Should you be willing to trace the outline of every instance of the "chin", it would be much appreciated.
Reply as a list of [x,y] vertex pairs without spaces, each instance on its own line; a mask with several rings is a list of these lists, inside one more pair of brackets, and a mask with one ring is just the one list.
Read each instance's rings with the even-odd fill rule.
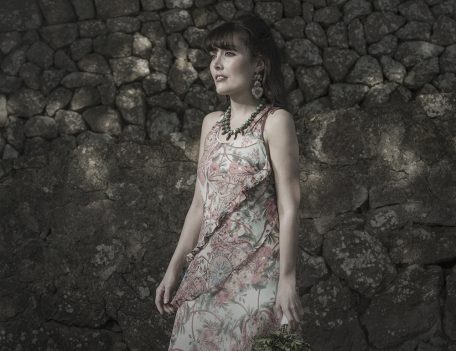
[[228,91],[221,89],[216,89],[216,93],[220,95],[228,95],[229,93]]

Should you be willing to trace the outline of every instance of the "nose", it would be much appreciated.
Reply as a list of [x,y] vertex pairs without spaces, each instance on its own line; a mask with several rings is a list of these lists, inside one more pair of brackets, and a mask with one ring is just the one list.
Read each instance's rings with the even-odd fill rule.
[[221,67],[221,54],[220,56],[218,52],[213,59],[213,64],[215,68],[220,69]]

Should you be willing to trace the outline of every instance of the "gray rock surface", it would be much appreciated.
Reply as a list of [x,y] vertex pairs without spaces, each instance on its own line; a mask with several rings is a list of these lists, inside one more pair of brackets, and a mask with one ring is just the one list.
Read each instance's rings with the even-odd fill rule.
[[72,43],[78,36],[78,29],[75,23],[68,23],[66,24],[50,25],[41,29],[40,32],[44,39],[54,50],[68,45]]
[[12,115],[17,115],[21,117],[31,117],[34,115],[40,114],[43,110],[46,103],[45,97],[38,91],[28,88],[24,88],[15,92],[9,96],[7,104],[8,113]]
[[377,42],[382,39],[385,35],[395,32],[399,28],[405,23],[405,19],[401,16],[390,12],[382,12],[374,11],[368,15],[365,21],[364,25],[366,40],[367,43]]
[[17,75],[21,67],[26,61],[27,44],[17,48],[13,50],[2,60],[1,64],[1,68],[3,72],[12,76]]
[[30,62],[26,62],[28,63],[23,64],[20,69],[18,73],[18,75],[22,80],[25,86],[29,88],[34,89],[36,90],[40,88],[41,80],[41,69],[36,65]]
[[445,332],[452,340],[456,340],[456,334],[455,330],[456,322],[456,308],[455,310],[456,302],[456,271],[453,266],[452,272],[447,276],[446,285],[446,294],[447,298],[445,303],[443,315],[444,314],[443,324]]
[[381,67],[378,61],[374,58],[370,56],[366,55],[367,56],[361,56],[356,62],[354,66],[346,78],[346,81],[350,83],[355,83],[364,84],[370,87],[383,83],[383,75]]
[[72,0],[71,2],[73,6],[74,10],[75,13],[80,21],[94,18],[95,16],[95,8],[94,4],[92,0]]
[[86,129],[86,125],[82,117],[79,113],[72,111],[64,110],[60,110],[56,113],[55,120],[60,134],[78,134]]
[[286,50],[288,61],[292,66],[305,65],[317,65],[322,63],[322,60],[320,52],[316,46],[308,39],[292,39],[286,43]]
[[456,351],[456,302],[456,214],[456,8],[453,0],[292,0],[286,1],[144,0],[18,0],[0,2],[0,350],[166,350],[174,316],[160,316],[154,306],[154,293],[175,247],[193,194],[202,120],[209,111],[222,110],[225,97],[216,94],[209,68],[210,58],[204,50],[204,38],[212,27],[252,10],[265,19],[281,52],[281,67],[290,111],[294,116],[300,151],[300,179],[301,193],[297,285],[305,310],[301,333],[316,351]]
[[181,60],[177,59],[170,69],[168,79],[168,83],[171,88],[176,94],[181,95],[188,91],[192,84],[198,79],[197,72],[190,62],[185,60]]
[[323,59],[325,67],[331,77],[333,81],[338,82],[342,81],[351,68],[359,58],[359,55],[352,50],[348,49],[333,48],[329,47],[323,50]]
[[45,116],[34,116],[26,121],[24,125],[24,132],[25,136],[30,137],[34,137],[38,136],[47,139],[52,139],[58,136],[57,130],[57,126],[55,121],[53,118]]
[[[440,328],[439,296],[442,288],[442,269],[437,266],[429,266],[425,268],[418,265],[410,265],[405,268],[385,291],[373,297],[370,304],[360,319],[370,336],[369,340],[377,349],[386,348],[410,339],[426,340]],[[421,315],[427,318],[417,318]]]
[[93,107],[85,111],[82,116],[87,123],[94,132],[102,133],[106,133],[110,135],[119,135],[121,132],[121,122],[119,114],[116,110],[106,106],[96,106],[98,107]]
[[296,72],[296,77],[299,86],[305,97],[306,101],[311,101],[319,97],[327,94],[328,88],[330,85],[330,79],[325,69],[321,66],[313,66],[311,67],[299,67]]
[[351,227],[348,231],[333,231],[328,234],[323,244],[323,256],[327,258],[327,263],[335,274],[346,281],[350,288],[368,297],[372,297],[376,291],[387,285],[394,278],[396,271],[385,249],[379,240],[365,231],[353,230]]
[[171,9],[164,12],[161,17],[164,29],[166,33],[170,33],[180,31],[185,29],[193,24],[192,18],[187,10],[181,9]]
[[316,10],[313,15],[313,20],[318,23],[322,23],[322,26],[326,27],[339,21],[342,15],[341,11],[340,10],[337,6],[333,5],[331,6],[323,7]]
[[400,44],[397,49],[394,58],[402,63],[405,67],[409,68],[412,67],[423,60],[438,56],[443,52],[444,48],[438,45],[422,41],[409,41]]
[[91,53],[93,54],[88,54],[84,56],[81,60],[79,60],[77,64],[80,70],[83,71],[92,73],[109,74],[111,70],[105,58],[101,54]]
[[77,88],[74,93],[71,100],[70,107],[72,111],[78,111],[88,107],[97,105],[101,103],[100,95],[97,89],[93,87],[87,86],[89,87],[85,87]]
[[321,48],[327,47],[328,45],[326,34],[326,33],[322,26],[318,23],[315,22],[311,22],[306,25],[305,30],[305,36],[310,40],[316,45]]
[[117,86],[123,85],[122,84],[134,81],[140,78],[144,78],[146,76],[150,73],[149,64],[147,60],[135,57],[125,57],[127,58],[111,59],[110,61],[110,65],[113,72],[113,77]]
[[140,7],[139,0],[94,0],[94,2],[97,14],[102,18],[107,18],[138,14]]
[[440,64],[442,67],[442,71],[445,72],[456,72],[455,63],[456,65],[456,44],[446,47],[440,58]]
[[75,14],[70,0],[63,0],[65,1],[57,0],[39,0],[38,3],[45,18],[47,23],[54,24],[72,22],[75,20]]
[[146,110],[146,104],[144,94],[141,88],[141,84],[124,85],[119,92],[116,98],[116,106],[120,112],[123,118],[127,123],[139,125],[144,127],[145,122]]
[[132,52],[132,45],[133,39],[132,35],[123,33],[116,32],[111,34],[97,36],[94,41],[94,51],[99,54],[105,57],[120,58],[126,58],[130,56]]
[[0,8],[0,32],[17,31],[22,31],[36,29],[42,25],[43,21],[36,2],[31,2],[27,0],[19,0],[12,2],[8,1],[2,2],[2,6]]

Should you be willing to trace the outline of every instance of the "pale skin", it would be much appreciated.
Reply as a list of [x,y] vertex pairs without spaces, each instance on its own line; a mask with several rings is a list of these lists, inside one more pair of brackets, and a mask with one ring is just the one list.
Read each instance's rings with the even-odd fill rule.
[[[303,308],[296,290],[296,270],[298,215],[300,200],[299,171],[299,149],[293,117],[289,112],[283,109],[278,109],[266,119],[264,130],[264,138],[269,150],[275,181],[279,219],[280,274],[274,310],[280,321],[284,313],[286,315],[289,330],[295,329],[303,314]],[[242,125],[255,110],[258,102],[251,93],[252,79],[255,72],[264,69],[264,62],[259,58],[252,57],[249,50],[235,37],[236,50],[214,49],[211,53],[212,60],[210,66],[211,73],[214,80],[217,93],[221,95],[229,95],[231,104],[231,129],[237,128]],[[196,181],[193,199],[186,217],[179,240],[164,277],[157,288],[155,302],[160,314],[176,312],[170,304],[172,294],[179,284],[179,276],[185,261],[185,257],[196,245],[203,215],[203,200],[199,186]],[[224,111],[216,111],[206,115],[203,121],[200,140],[198,162],[200,162],[207,134]],[[219,82],[215,79],[218,74],[223,74],[227,78]],[[223,141],[226,136],[220,136]]]

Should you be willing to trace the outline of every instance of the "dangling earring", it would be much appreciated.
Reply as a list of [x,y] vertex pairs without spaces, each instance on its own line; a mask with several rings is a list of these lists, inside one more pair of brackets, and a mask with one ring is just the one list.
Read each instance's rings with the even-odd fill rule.
[[263,90],[261,78],[261,74],[258,72],[256,72],[254,76],[254,84],[251,90],[253,96],[257,99],[259,99],[263,94]]

